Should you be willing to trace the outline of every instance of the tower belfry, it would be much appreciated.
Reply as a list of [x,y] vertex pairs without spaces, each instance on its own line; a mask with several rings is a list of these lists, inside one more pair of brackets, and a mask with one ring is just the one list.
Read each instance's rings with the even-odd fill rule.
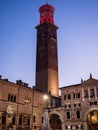
[[50,92],[52,96],[58,96],[58,64],[57,47],[57,31],[58,27],[54,24],[54,20],[53,15],[55,10],[54,7],[48,4],[44,4],[46,5],[42,5],[39,9],[40,17],[40,24],[36,27],[37,31],[37,39],[36,56],[36,89],[40,91],[46,92]]

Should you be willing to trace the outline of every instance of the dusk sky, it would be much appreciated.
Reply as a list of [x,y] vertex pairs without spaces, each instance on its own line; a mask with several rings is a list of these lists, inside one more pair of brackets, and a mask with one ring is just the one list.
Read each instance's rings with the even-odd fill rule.
[[[98,79],[98,0],[47,0],[47,3],[55,7],[54,19],[55,23],[59,28],[57,33],[58,37],[58,58],[59,64],[58,62],[59,70],[59,87],[62,87],[74,84],[81,83],[81,78],[86,81],[89,77],[89,74],[92,73],[93,78]],[[0,0],[0,76],[1,74],[3,79],[8,78],[10,82],[15,82],[20,79],[29,84],[31,87],[35,85],[35,74],[36,52],[36,31],[35,26],[39,25],[39,14],[38,10],[41,5],[46,4],[46,0]]]

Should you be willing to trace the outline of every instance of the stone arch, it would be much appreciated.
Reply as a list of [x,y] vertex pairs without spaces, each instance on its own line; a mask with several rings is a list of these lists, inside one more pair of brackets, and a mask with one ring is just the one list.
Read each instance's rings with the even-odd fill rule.
[[[64,129],[64,118],[63,115],[60,113],[60,111],[54,110],[49,113],[49,118],[53,117],[54,116],[57,117],[57,119],[59,121],[59,124],[61,124],[61,128],[59,127],[58,130],[63,130]],[[54,130],[54,129],[50,129],[50,130]],[[56,129],[55,130],[56,130]]]
[[84,121],[88,120],[87,119],[87,115],[92,111],[97,110],[98,112],[98,107],[90,107],[92,108],[88,109],[86,113],[85,112]]
[[59,116],[62,123],[63,121],[64,123],[64,119],[62,115],[59,111],[54,110],[50,112],[50,116],[53,114],[55,114]]

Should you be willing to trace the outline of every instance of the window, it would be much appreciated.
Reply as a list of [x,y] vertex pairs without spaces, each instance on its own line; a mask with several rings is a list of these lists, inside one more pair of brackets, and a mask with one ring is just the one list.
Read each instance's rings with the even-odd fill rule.
[[84,93],[84,97],[87,98],[88,96],[88,90],[85,90]]
[[2,116],[2,124],[6,124],[6,116]]
[[66,100],[66,95],[64,95],[64,100]]
[[28,118],[27,121],[27,125],[30,126],[30,118]]
[[68,99],[71,99],[71,97],[69,93],[67,96]]
[[78,106],[81,107],[81,103],[79,103]]
[[67,108],[67,105],[65,105],[65,108]]
[[11,95],[11,102],[13,102],[13,95]]
[[16,96],[14,96],[14,102],[16,102]]
[[15,125],[15,117],[12,117],[12,124]]
[[70,119],[70,112],[68,112],[66,113],[67,119]]
[[96,90],[97,96],[98,98],[98,87]]
[[43,116],[41,119],[41,123],[43,123]]
[[36,117],[34,115],[33,117],[33,121],[35,124],[36,120]]
[[68,104],[68,108],[71,108],[71,104]]
[[78,120],[80,117],[80,111],[76,111],[76,116]]
[[67,126],[66,127],[67,130],[71,130],[72,128],[73,127],[69,125]]
[[75,99],[75,94],[73,94],[73,99]]
[[78,98],[80,98],[80,93],[77,93],[76,96]]
[[12,102],[16,102],[16,96],[11,94],[8,94],[8,101]]
[[10,94],[8,94],[8,101],[10,101]]
[[82,125],[76,125],[76,129],[82,129],[83,128]]
[[19,117],[19,125],[22,125],[22,117]]
[[94,95],[94,89],[91,89],[90,94],[91,97],[95,96]]
[[97,101],[93,102],[90,102],[90,106],[95,105],[97,105]]
[[76,107],[76,104],[74,104],[74,107]]

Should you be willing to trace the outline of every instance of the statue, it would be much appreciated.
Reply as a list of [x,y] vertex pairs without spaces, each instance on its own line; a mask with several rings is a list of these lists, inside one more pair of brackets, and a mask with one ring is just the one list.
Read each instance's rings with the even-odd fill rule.
[[49,130],[48,127],[48,110],[46,110],[43,115],[43,126],[41,130]]
[[10,116],[10,114],[13,115],[14,114],[12,109],[11,105],[8,105],[7,108],[7,112]]

